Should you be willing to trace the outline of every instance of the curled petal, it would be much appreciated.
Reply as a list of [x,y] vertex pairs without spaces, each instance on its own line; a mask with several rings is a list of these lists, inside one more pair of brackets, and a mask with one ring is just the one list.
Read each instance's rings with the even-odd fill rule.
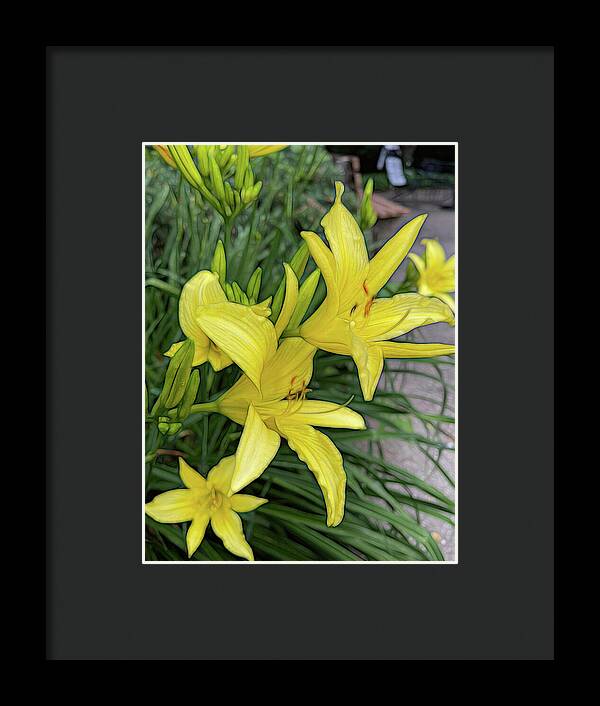
[[387,298],[375,299],[363,326],[360,331],[361,336],[370,341],[379,341],[388,340],[402,335],[418,327],[441,322],[453,323],[454,317],[452,310],[444,303],[438,299],[413,293],[406,293]]
[[342,521],[344,513],[346,477],[344,470],[342,458],[338,449],[328,437],[306,424],[293,424],[277,418],[277,425],[281,432],[286,438],[290,447],[295,451],[300,459],[305,462],[314,475],[323,493],[327,511],[327,526],[336,526]]
[[260,390],[260,380],[264,364],[276,352],[277,340],[274,327],[269,320],[252,312],[247,306],[231,302],[198,307],[197,320],[202,329],[214,343],[246,373],[256,388]]
[[202,349],[207,347],[208,341],[206,335],[196,318],[198,306],[203,305],[220,303],[228,301],[220,285],[218,276],[210,271],[201,271],[196,274],[183,286],[179,302],[179,320],[181,328],[186,337],[191,338]]

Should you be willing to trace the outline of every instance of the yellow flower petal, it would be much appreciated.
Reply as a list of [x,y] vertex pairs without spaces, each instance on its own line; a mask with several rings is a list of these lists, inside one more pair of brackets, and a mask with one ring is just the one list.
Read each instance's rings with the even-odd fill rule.
[[235,467],[230,485],[230,494],[235,493],[260,476],[267,467],[277,452],[280,444],[280,436],[274,431],[269,430],[264,423],[252,404],[249,404],[243,432],[235,456]]
[[200,495],[200,490],[177,489],[165,492],[158,495],[149,503],[145,504],[145,512],[151,517],[158,522],[165,523],[177,523],[191,520],[199,509],[198,502]]
[[218,411],[233,421],[239,424],[244,424],[246,417],[249,403],[258,404],[262,398],[261,394],[247,376],[243,375],[236,383],[217,400]]
[[235,512],[249,512],[254,510],[268,502],[267,498],[262,498],[250,495],[242,494],[238,493],[230,497],[231,507]]
[[179,474],[182,481],[187,488],[191,489],[196,488],[207,491],[206,480],[202,475],[195,470],[181,457],[179,457]]
[[231,481],[235,467],[235,455],[230,455],[221,459],[218,464],[211,469],[208,474],[207,479],[214,487],[217,490],[224,495],[228,496],[230,489]]
[[335,259],[337,270],[337,283],[340,293],[339,310],[344,311],[351,308],[355,302],[357,293],[361,291],[369,270],[369,260],[364,237],[355,219],[343,204],[342,197],[344,190],[344,185],[339,181],[335,183],[336,197],[333,205],[329,211],[323,218],[321,223]]
[[231,302],[197,307],[197,321],[209,338],[246,373],[254,385],[259,389],[261,376],[264,364],[274,353],[277,347],[275,329],[269,320],[252,312],[247,306]]
[[201,543],[204,537],[206,529],[210,520],[210,514],[207,509],[197,512],[194,516],[191,524],[188,529],[186,537],[186,541],[188,557],[191,557]]
[[365,429],[365,422],[361,415],[345,406],[336,403],[317,400],[304,400],[297,406],[286,400],[259,405],[258,410],[263,417],[282,417],[290,423],[333,428]]
[[360,330],[360,336],[370,341],[388,340],[402,335],[418,327],[441,322],[453,323],[454,319],[453,311],[444,303],[438,299],[413,293],[406,293],[387,298],[376,299],[371,308],[369,314]]
[[326,284],[327,290],[327,294],[326,298],[318,310],[309,320],[313,321],[320,318],[325,319],[334,317],[339,312],[339,290],[336,277],[336,265],[334,257],[332,253],[319,236],[315,232],[302,231],[301,236],[307,244],[310,253],[322,275]]
[[248,149],[249,157],[252,158],[261,157],[284,149],[289,145],[284,144],[282,145],[247,145]]
[[425,261],[418,255],[414,253],[408,253],[408,258],[412,261],[416,268],[419,274],[422,274],[425,270]]
[[210,271],[201,271],[196,274],[183,286],[179,302],[179,322],[182,330],[186,337],[191,338],[197,346],[203,349],[208,347],[208,339],[197,319],[197,310],[200,305],[213,304],[228,301],[220,285],[218,276]]
[[359,380],[365,401],[372,401],[383,367],[384,356],[382,351],[378,344],[369,344],[365,341],[357,336],[352,336],[352,356],[356,364],[359,376]]
[[271,311],[270,307],[272,299],[272,296],[269,296],[268,298],[254,305],[250,305],[250,309],[256,314],[264,317],[268,317],[271,315]]
[[319,312],[318,309],[314,316],[301,326],[300,331],[301,336],[307,341],[318,348],[334,353],[348,356],[351,352],[351,331],[348,320],[340,317],[336,317],[326,321],[320,320],[316,317]]
[[241,520],[237,513],[228,507],[223,505],[212,513],[211,518],[211,526],[216,535],[221,539],[225,547],[232,553],[250,561],[254,560],[252,549],[245,539]]
[[322,491],[327,509],[327,526],[337,526],[343,518],[344,512],[346,477],[340,452],[328,437],[306,424],[294,424],[277,417],[277,425],[281,432],[286,438],[290,447],[295,451],[300,459],[305,462],[314,475]]
[[248,406],[252,402],[255,406],[266,402],[277,401],[287,396],[291,389],[299,389],[303,384],[307,385],[312,376],[313,364],[313,358],[316,351],[315,347],[301,338],[294,337],[283,340],[273,357],[267,363],[261,381],[261,392],[258,391],[246,376],[242,376],[236,383],[217,400],[217,405],[220,413],[240,424],[245,423]]
[[275,354],[269,361],[264,373],[261,384],[262,398],[264,402],[279,400],[287,396],[291,389],[299,389],[303,383],[307,385],[312,376],[313,368],[313,358],[316,351],[315,347],[301,338],[293,337],[283,340]]
[[413,245],[428,214],[421,214],[407,223],[392,237],[384,245],[370,261],[367,282],[368,291],[371,296],[375,296],[385,285],[404,259]]
[[[193,367],[200,365],[208,360],[209,346],[210,343],[207,338],[204,345],[195,340],[194,344],[194,355],[192,363]],[[167,357],[173,357],[178,350],[186,341],[181,341],[173,344],[171,346],[164,354]]]
[[285,279],[285,294],[282,308],[275,324],[277,338],[279,338],[287,326],[296,306],[298,295],[298,280],[292,268],[286,263],[284,263]]
[[385,358],[423,358],[453,354],[455,351],[455,346],[451,344],[435,343],[382,342],[374,345],[381,349]]
[[[437,293],[436,296],[444,302],[451,308],[454,313],[455,310],[455,302],[453,297],[446,293]],[[454,325],[454,322],[452,322],[452,325]]]
[[425,259],[427,268],[439,269],[443,267],[446,259],[445,256],[445,252],[439,241],[433,239],[425,238],[421,241],[425,248]]
[[232,364],[231,358],[218,348],[214,343],[210,342],[207,358],[214,371],[217,372],[227,367]]

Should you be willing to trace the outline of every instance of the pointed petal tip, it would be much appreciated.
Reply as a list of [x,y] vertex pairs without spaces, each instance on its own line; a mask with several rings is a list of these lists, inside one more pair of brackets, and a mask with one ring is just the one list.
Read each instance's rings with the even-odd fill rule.
[[421,226],[422,226],[425,221],[426,221],[429,215],[429,213],[423,213],[411,219],[407,222],[407,224],[412,222],[417,223]]
[[339,202],[345,190],[345,187],[342,181],[335,181],[336,199],[335,197],[336,202]]

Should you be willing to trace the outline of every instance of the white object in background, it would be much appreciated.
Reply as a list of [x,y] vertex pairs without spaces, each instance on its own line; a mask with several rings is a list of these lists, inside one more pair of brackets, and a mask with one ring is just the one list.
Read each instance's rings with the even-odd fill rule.
[[385,166],[388,179],[391,184],[396,187],[407,185],[407,180],[404,173],[399,145],[384,145],[382,152],[385,152]]

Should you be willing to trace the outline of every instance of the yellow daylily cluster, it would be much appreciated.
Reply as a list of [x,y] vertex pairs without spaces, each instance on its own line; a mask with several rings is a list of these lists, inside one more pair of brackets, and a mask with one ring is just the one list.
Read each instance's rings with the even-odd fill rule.
[[[391,340],[421,326],[438,322],[454,323],[453,310],[442,299],[421,292],[384,297],[377,296],[413,245],[426,216],[419,216],[408,223],[369,260],[363,233],[342,201],[343,185],[337,181],[335,203],[321,221],[329,246],[314,232],[301,233],[328,287],[324,301],[309,319],[298,327],[298,300],[299,282],[291,267],[285,263],[285,296],[275,323],[270,322],[270,299],[253,306],[228,301],[216,272],[200,271],[185,284],[179,302],[179,322],[184,335],[195,344],[193,366],[208,361],[215,371],[235,363],[243,373],[236,383],[212,402],[193,406],[198,411],[218,412],[244,427],[235,456],[228,456],[210,471],[206,479],[180,460],[180,476],[186,488],[160,494],[146,505],[146,512],[158,522],[191,522],[186,539],[189,557],[196,551],[210,522],[215,533],[234,555],[253,560],[252,551],[244,537],[239,513],[256,509],[267,500],[238,493],[266,470],[284,438],[313,474],[324,496],[328,526],[337,526],[344,517],[346,478],[342,456],[332,440],[314,427],[365,429],[363,417],[346,406],[307,397],[317,349],[351,356],[356,364],[364,400],[373,399],[385,358],[422,358],[454,353],[453,345],[398,342]],[[165,355],[172,356],[184,342],[175,343]],[[264,146],[271,151],[282,146]]]

